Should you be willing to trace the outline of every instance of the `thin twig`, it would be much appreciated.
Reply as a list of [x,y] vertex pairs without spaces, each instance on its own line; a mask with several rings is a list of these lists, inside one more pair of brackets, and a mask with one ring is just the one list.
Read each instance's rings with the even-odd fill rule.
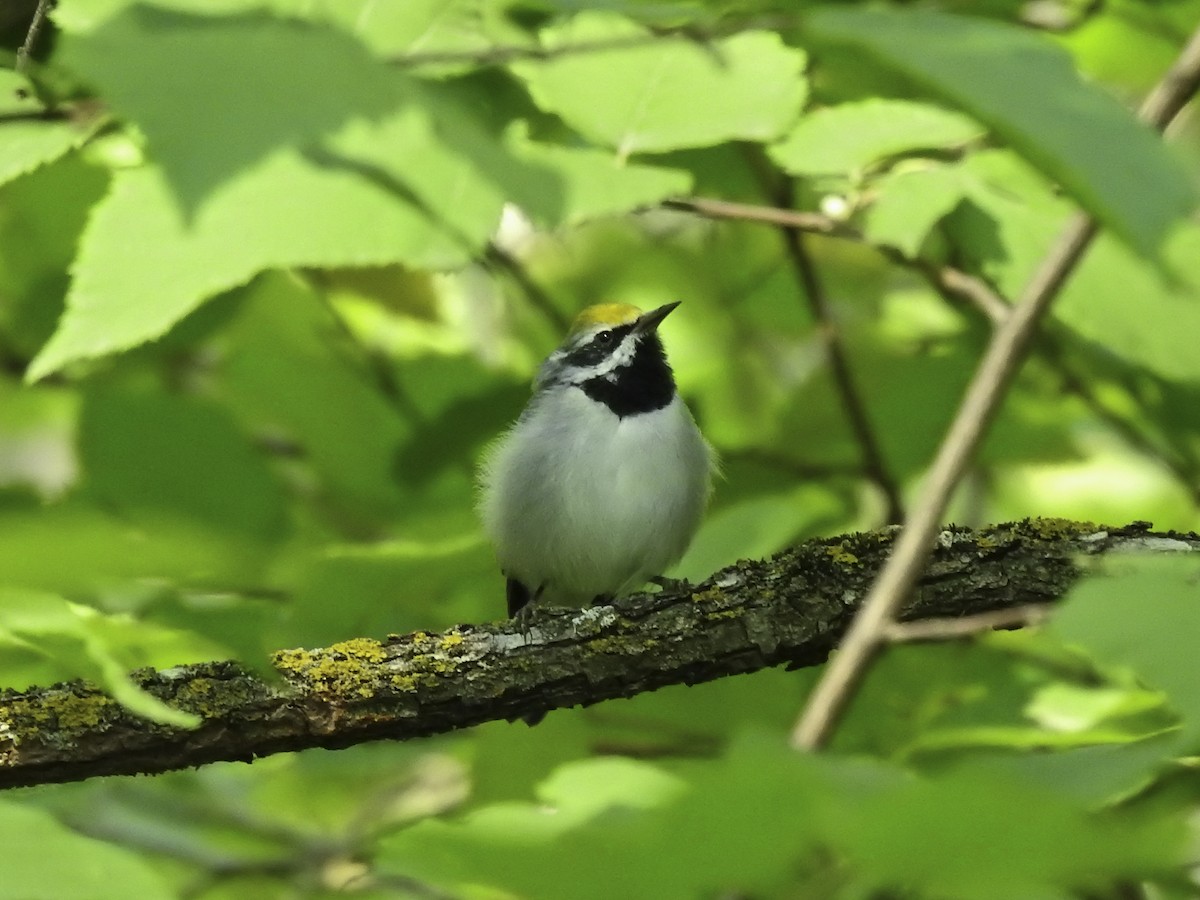
[[1200,88],[1200,28],[1192,35],[1172,66],[1144,100],[1139,111],[1139,118],[1159,130],[1164,130]]
[[842,238],[869,246],[894,263],[918,272],[940,290],[967,302],[994,324],[1002,320],[1010,310],[1010,305],[985,281],[960,269],[906,256],[894,248],[869,242],[865,236],[851,225],[820,213],[741,203],[701,197],[688,197],[664,201],[664,207],[698,214],[710,218],[762,223],[805,232]]
[[[1045,258],[1016,306],[994,333],[956,415],[938,451],[917,507],[897,540],[895,550],[872,587],[864,605],[811,696],[792,733],[792,745],[799,749],[815,749],[824,745],[877,653],[886,641],[886,632],[928,561],[940,519],[957,484],[984,435],[1034,337],[1040,319],[1082,257],[1098,230],[1093,219],[1077,212]],[[1140,117],[1162,129],[1200,84],[1200,29],[1196,30],[1182,54],[1144,104]]]
[[1011,311],[1011,305],[996,291],[981,278],[951,266],[939,265],[917,258],[909,258],[897,253],[893,255],[887,254],[891,260],[919,272],[940,293],[966,300],[983,315],[994,327],[1003,321]]
[[15,67],[16,73],[22,73],[27,69],[32,57],[32,52],[44,23],[47,13],[55,4],[57,0],[39,0],[34,12],[25,40],[17,52]]
[[[779,231],[792,266],[827,353],[830,373],[851,431],[859,448],[865,476],[876,485],[885,500],[885,524],[896,524],[904,520],[903,504],[899,487],[886,464],[864,401],[856,381],[829,298],[808,249],[802,231],[781,225]],[[780,208],[789,210],[794,204],[794,188],[791,178],[780,173],[766,161],[764,155],[752,155],[750,162],[763,186]]]
[[1051,606],[1044,604],[1030,604],[1020,606],[994,610],[968,616],[936,618],[906,622],[890,622],[884,630],[885,638],[892,643],[945,640],[973,636],[998,629],[1010,629],[1039,624],[1047,619],[1051,612]]
[[826,293],[801,233],[793,229],[782,229],[782,235],[793,266],[802,285],[809,306],[816,321],[828,355],[830,373],[837,388],[843,410],[860,450],[865,476],[878,487],[885,501],[885,524],[896,524],[904,520],[904,511],[899,487],[886,465],[864,402],[857,385]]
[[742,203],[702,197],[690,197],[664,200],[663,207],[696,213],[710,218],[748,221],[781,226],[808,232],[862,240],[862,235],[851,226],[820,213]]

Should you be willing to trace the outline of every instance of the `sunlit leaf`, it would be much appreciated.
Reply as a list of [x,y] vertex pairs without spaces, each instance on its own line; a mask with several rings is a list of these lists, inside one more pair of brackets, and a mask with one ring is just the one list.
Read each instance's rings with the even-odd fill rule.
[[544,36],[547,47],[647,39],[645,45],[599,49],[586,53],[564,55],[549,61],[514,64],[513,68],[529,86],[536,102],[548,111],[555,112],[590,139],[616,149],[619,156],[709,145],[732,139],[769,140],[779,135],[795,118],[806,95],[803,53],[784,46],[777,36],[766,32],[747,31],[705,47],[682,38],[650,40],[646,31],[613,13],[587,11],[574,16],[569,23]]
[[801,175],[841,175],[859,173],[874,163],[905,153],[958,146],[979,138],[985,131],[980,124],[959,113],[931,105],[902,100],[872,99],[817,109],[803,116],[785,138],[769,148],[772,158],[790,173]]
[[963,199],[965,192],[962,176],[954,166],[937,166],[910,170],[897,170],[880,179],[873,186],[877,194],[867,211],[864,232],[872,242],[895,247],[911,258],[917,255],[929,231]]
[[963,108],[1070,193],[1074,200],[1144,255],[1156,251],[1171,225],[1195,206],[1195,193],[1183,172],[1150,129],[1142,125],[1099,87],[1085,83],[1072,67],[1069,56],[1046,37],[1027,29],[990,20],[932,11],[890,8],[830,6],[811,12],[804,20],[804,31],[814,40],[855,48],[874,61],[914,79],[931,92]]
[[1166,691],[1170,704],[1184,716],[1182,740],[1191,748],[1200,736],[1200,694],[1196,690],[1196,670],[1191,656],[1200,630],[1200,605],[1196,601],[1195,579],[1198,570],[1196,561],[1184,558],[1129,558],[1104,577],[1092,578],[1076,587],[1050,626],[1063,640],[1086,648],[1103,665],[1128,667],[1151,686]]
[[118,114],[136,123],[147,138],[150,155],[161,165],[174,194],[187,216],[217,187],[282,148],[305,144],[336,131],[354,116],[375,120],[397,108],[404,98],[403,82],[357,41],[338,29],[317,27],[256,13],[237,16],[196,15],[146,6],[132,6],[82,36],[67,35],[59,54],[60,60],[93,85]]
[[32,95],[32,89],[27,80],[11,70],[0,69],[0,185],[53,161],[86,140],[95,127],[95,123],[73,123],[47,112]]

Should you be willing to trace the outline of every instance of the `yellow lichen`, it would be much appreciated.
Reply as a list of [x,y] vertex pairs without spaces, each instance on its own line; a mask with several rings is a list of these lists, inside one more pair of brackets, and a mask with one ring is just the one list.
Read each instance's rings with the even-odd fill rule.
[[1027,520],[1021,524],[1039,538],[1050,540],[1071,537],[1093,533],[1099,529],[1095,523],[1088,521],[1078,521],[1055,517],[1036,517]]
[[92,693],[50,692],[36,697],[16,697],[0,707],[0,720],[4,721],[10,734],[18,739],[21,734],[43,731],[48,729],[66,732],[77,732],[95,728],[103,723],[107,715],[120,709],[114,701],[102,694]]
[[833,561],[843,565],[856,565],[859,561],[858,556],[848,550],[845,540],[838,544],[825,547],[825,552]]
[[742,616],[742,611],[739,609],[728,609],[711,612],[704,615],[704,619],[708,621],[713,621],[735,619]]
[[713,587],[693,594],[690,600],[694,603],[710,602],[717,603],[722,602],[726,599],[724,593],[721,589]]
[[315,692],[347,695],[351,694],[367,698],[375,696],[379,675],[379,664],[388,657],[380,642],[365,638],[357,638],[335,644],[325,650],[311,651],[300,649],[278,651],[273,658],[277,669]]
[[355,638],[331,645],[329,650],[343,655],[351,659],[360,659],[375,662],[381,662],[387,658],[387,653],[378,641],[367,638]]

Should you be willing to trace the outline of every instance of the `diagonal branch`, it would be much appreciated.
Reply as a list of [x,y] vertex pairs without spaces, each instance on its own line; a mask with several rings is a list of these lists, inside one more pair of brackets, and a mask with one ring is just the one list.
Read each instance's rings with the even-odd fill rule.
[[[1076,214],[1040,265],[1016,306],[997,328],[936,455],[919,502],[897,540],[895,551],[885,566],[827,670],[813,692],[792,733],[792,744],[798,748],[815,749],[824,745],[877,653],[887,641],[887,632],[928,561],[937,527],[953,492],[971,460],[1036,334],[1038,323],[1086,251],[1098,231],[1095,221],[1083,213]],[[1153,91],[1140,112],[1141,119],[1162,128],[1180,110],[1200,83],[1200,32],[1198,28],[1160,86]]]
[[16,72],[23,73],[28,67],[47,14],[55,4],[56,0],[38,0],[37,4],[24,41],[17,51],[15,67]]
[[[762,562],[741,562],[686,590],[635,596],[589,610],[546,610],[524,634],[512,622],[459,626],[441,634],[416,633],[379,642],[362,637],[323,649],[282,651],[273,657],[278,679],[259,677],[232,661],[134,673],[143,688],[172,705],[202,717],[195,731],[156,725],[131,714],[95,687],[81,682],[0,693],[0,788],[68,781],[101,775],[147,773],[315,747],[337,748],[376,739],[405,739],[442,733],[496,719],[511,719],[555,708],[630,696],[670,684],[692,684],[781,664],[808,666],[823,662],[843,634],[892,546],[894,529],[813,540]],[[1092,566],[1085,558],[1129,550],[1200,551],[1200,535],[1152,534],[1143,522],[1116,529],[1059,520],[1028,520],[978,531],[952,528],[941,533],[935,558],[918,595],[905,610],[904,620],[934,619],[944,634],[953,635],[942,619],[1053,602]]]

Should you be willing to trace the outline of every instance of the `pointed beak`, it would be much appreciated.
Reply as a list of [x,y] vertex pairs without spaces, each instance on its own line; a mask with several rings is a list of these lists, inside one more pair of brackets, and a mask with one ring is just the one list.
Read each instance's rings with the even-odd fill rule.
[[656,331],[661,322],[680,304],[680,300],[664,305],[644,314],[637,319],[635,333],[643,333]]

